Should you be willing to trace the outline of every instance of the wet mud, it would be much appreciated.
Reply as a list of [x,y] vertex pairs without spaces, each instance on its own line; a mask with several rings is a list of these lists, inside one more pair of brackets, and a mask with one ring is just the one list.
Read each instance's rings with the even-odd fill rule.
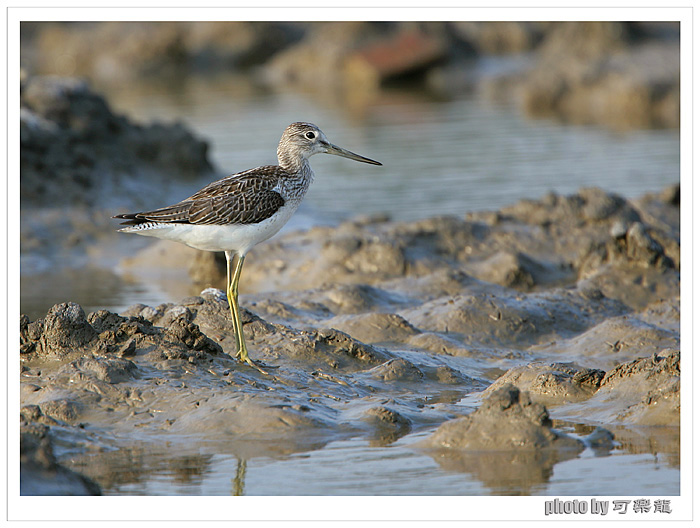
[[[338,439],[365,438],[372,446],[388,446],[411,433],[427,433],[413,448],[434,458],[441,469],[470,474],[501,494],[526,494],[551,476],[554,465],[578,456],[583,450],[667,453],[671,464],[678,464],[680,407],[680,268],[679,187],[632,201],[592,188],[570,196],[550,195],[495,211],[401,223],[382,218],[359,218],[334,227],[289,233],[252,250],[243,274],[241,302],[244,332],[253,358],[269,372],[267,376],[238,362],[225,294],[213,286],[221,282],[220,267],[211,255],[190,251],[191,263],[209,262],[209,266],[196,266],[201,293],[159,306],[135,305],[118,315],[105,310],[89,313],[73,302],[57,303],[43,318],[20,318],[20,353],[23,489],[28,493],[96,493],[142,483],[155,468],[166,466],[185,480],[208,469],[216,454],[226,454],[243,461],[262,456],[275,457],[317,450]],[[154,267],[180,250],[170,245],[131,257],[124,267]]]

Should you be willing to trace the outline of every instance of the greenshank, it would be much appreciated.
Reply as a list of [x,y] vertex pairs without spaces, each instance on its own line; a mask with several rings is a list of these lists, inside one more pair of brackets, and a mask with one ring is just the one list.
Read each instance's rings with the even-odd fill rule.
[[[300,205],[314,177],[309,161],[310,156],[320,153],[331,154],[374,165],[381,165],[380,162],[361,156],[330,143],[323,132],[315,124],[299,122],[287,126],[277,148],[278,166],[263,166],[234,174],[209,184],[188,198],[173,205],[150,211],[117,215],[113,218],[123,219],[121,232],[132,233],[180,242],[197,249],[225,253],[227,264],[227,297],[238,349],[235,356],[264,373],[249,356],[243,334],[238,298],[238,286],[242,268],[246,255],[253,247],[275,235],[287,222]],[[237,257],[232,271],[233,256]]]

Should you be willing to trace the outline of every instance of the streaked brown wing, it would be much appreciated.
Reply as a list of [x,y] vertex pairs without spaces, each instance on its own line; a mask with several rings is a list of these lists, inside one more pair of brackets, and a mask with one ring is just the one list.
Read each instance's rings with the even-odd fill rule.
[[285,202],[281,195],[275,191],[267,190],[262,191],[221,195],[209,198],[202,198],[192,202],[189,211],[189,222],[195,224],[223,225],[230,224],[249,224],[261,222],[276,213]]
[[224,178],[208,185],[187,199],[173,205],[151,211],[121,215],[117,217],[129,220],[123,225],[132,225],[145,222],[188,223],[203,225],[249,224],[260,222],[270,217],[284,205],[285,199],[274,188],[279,180],[281,168],[274,166],[265,166]]

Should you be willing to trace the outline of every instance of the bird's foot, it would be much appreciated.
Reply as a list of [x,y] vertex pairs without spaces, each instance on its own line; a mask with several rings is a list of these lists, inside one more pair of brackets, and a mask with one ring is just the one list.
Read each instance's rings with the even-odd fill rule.
[[246,363],[261,373],[265,375],[269,375],[269,373],[261,368],[261,367],[252,360],[250,358],[246,358],[245,361]]
[[263,369],[250,358],[246,351],[242,354],[240,349],[235,356],[237,358],[242,362],[246,363],[250,366],[257,370],[261,373],[265,375],[269,375],[269,373]]

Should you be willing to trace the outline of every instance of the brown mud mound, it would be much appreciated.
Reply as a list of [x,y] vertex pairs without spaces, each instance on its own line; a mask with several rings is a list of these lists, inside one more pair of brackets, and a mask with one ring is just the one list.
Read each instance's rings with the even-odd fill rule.
[[20,327],[20,350],[30,359],[53,359],[65,361],[72,358],[78,358],[70,364],[81,370],[87,370],[102,379],[118,378],[134,370],[133,363],[120,359],[146,353],[157,360],[185,359],[190,362],[211,361],[211,357],[222,354],[221,347],[203,334],[195,324],[187,318],[192,316],[186,311],[181,312],[180,317],[171,320],[166,327],[155,327],[146,319],[135,317],[123,317],[105,310],[91,313],[87,318],[81,307],[74,303],[65,303],[53,306],[46,317],[30,323],[26,315],[22,317]]
[[554,363],[549,365],[545,364],[531,363],[524,366],[512,368],[484,391],[483,396],[491,394],[505,386],[511,385],[516,386],[519,390],[527,392],[533,401],[553,405],[579,401],[588,399],[597,391],[605,374],[602,370],[579,367],[573,364]]
[[569,449],[580,452],[583,448],[583,442],[554,431],[547,410],[542,404],[533,403],[527,393],[521,393],[517,387],[507,384],[492,392],[484,401],[477,411],[465,417],[450,421],[440,426],[430,439],[427,446],[454,449],[479,450],[544,449],[550,448]]
[[470,415],[443,423],[432,436],[421,444],[421,448],[428,448],[431,455],[442,468],[448,471],[472,474],[490,488],[501,494],[526,494],[534,487],[548,481],[556,464],[576,457],[584,448],[584,442],[553,429],[547,410],[542,404],[533,403],[527,394],[520,392],[514,385],[506,384],[491,393],[478,409]]
[[506,93],[518,101],[525,114],[536,117],[552,117],[572,123],[598,123],[617,129],[661,127],[678,127],[680,119],[680,45],[678,24],[670,25],[666,34],[657,40],[642,24],[616,22],[565,22],[551,24],[536,56],[534,67],[526,72],[487,81],[492,92]]
[[520,347],[530,343],[534,344],[553,337],[581,332],[607,316],[625,311],[624,305],[603,297],[592,302],[588,291],[554,290],[544,293],[520,294],[514,292],[505,292],[496,298],[493,294],[461,295],[441,298],[428,302],[417,308],[400,312],[407,321],[417,328],[459,336],[465,343]]
[[679,350],[665,349],[649,357],[636,359],[619,365],[607,372],[598,369],[584,368],[571,364],[555,363],[551,364],[533,363],[510,369],[482,393],[487,396],[512,384],[522,390],[527,390],[534,401],[560,406],[557,412],[557,417],[580,418],[584,416],[589,422],[603,424],[624,424],[646,426],[674,426],[680,424],[680,354]]
[[[167,198],[175,180],[210,176],[215,172],[207,156],[208,144],[196,137],[181,123],[166,124],[162,123],[140,124],[114,112],[105,99],[90,88],[86,81],[54,76],[30,76],[22,80],[20,88],[20,246],[23,289],[42,299],[49,295],[51,301],[62,302],[74,292],[84,290],[84,271],[92,264],[99,275],[94,281],[122,282],[117,276],[96,263],[96,252],[108,251],[120,243],[111,218],[119,207],[130,209],[143,206],[143,196]],[[41,274],[46,284],[41,287],[35,283],[36,276],[23,276],[27,271]],[[92,45],[85,49],[92,54]]]
[[645,426],[674,426],[680,424],[680,352],[676,350],[665,350],[646,358],[642,358],[622,364],[606,373],[597,392],[583,405],[572,406],[564,410],[567,416],[578,417],[585,413],[588,420],[600,423],[615,423]]
[[651,316],[654,310],[663,309],[673,310],[673,306],[678,307],[679,298],[654,304],[643,312],[625,314],[606,319],[587,330],[569,339],[558,339],[548,343],[531,347],[529,351],[541,357],[577,357],[587,365],[607,370],[633,358],[659,353],[670,348],[679,348],[680,342],[677,313],[673,311],[666,311],[662,317]]
[[127,118],[113,113],[105,99],[91,90],[85,81],[49,76],[45,77],[30,77],[21,84],[21,111],[20,116],[21,200],[23,205],[95,205],[114,195],[113,188],[124,185],[124,179],[138,177],[156,179],[193,176],[214,172],[207,158],[207,143],[195,138],[182,124],[169,125],[153,124],[145,126],[130,122]]

